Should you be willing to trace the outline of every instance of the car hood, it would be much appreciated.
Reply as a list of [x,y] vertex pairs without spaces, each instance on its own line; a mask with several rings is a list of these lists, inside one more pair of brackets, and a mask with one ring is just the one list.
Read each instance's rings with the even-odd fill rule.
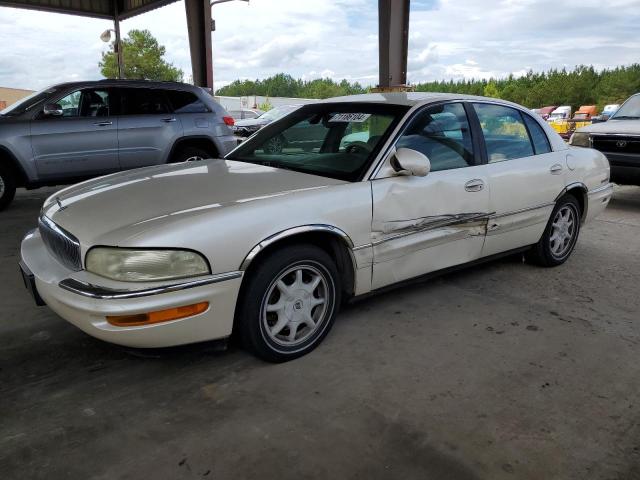
[[605,122],[589,125],[578,129],[579,132],[592,133],[615,134],[633,134],[640,135],[640,120],[611,120],[611,119]]
[[237,127],[246,127],[263,126],[271,122],[267,119],[255,118],[253,119],[249,119],[237,120],[234,125]]
[[84,244],[90,244],[108,239],[125,240],[168,221],[182,219],[190,215],[201,215],[254,201],[260,201],[300,191],[347,183],[343,181],[308,174],[247,163],[218,159],[192,162],[144,168],[115,174],[88,181],[65,189],[51,196],[43,208],[43,213],[59,225],[73,234]]

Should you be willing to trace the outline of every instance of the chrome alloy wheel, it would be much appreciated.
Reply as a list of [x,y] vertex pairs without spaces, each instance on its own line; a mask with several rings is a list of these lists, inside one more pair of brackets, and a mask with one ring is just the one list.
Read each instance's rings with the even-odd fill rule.
[[0,174],[0,198],[4,195],[5,191],[5,184],[4,180]]
[[575,240],[577,229],[577,217],[575,209],[570,205],[565,205],[557,211],[552,224],[552,231],[549,240],[549,246],[552,254],[557,258],[561,258],[567,254],[571,249]]
[[282,138],[278,136],[270,139],[266,144],[264,148],[265,153],[281,153],[284,147],[284,143]]
[[262,303],[261,317],[264,331],[272,342],[285,347],[294,347],[306,341],[324,325],[331,314],[333,298],[333,283],[330,283],[325,273],[314,266],[309,264],[300,264],[284,270],[270,285]]
[[192,156],[188,158],[185,160],[186,162],[197,161],[202,161],[203,159],[203,157],[199,156],[195,155],[197,156]]

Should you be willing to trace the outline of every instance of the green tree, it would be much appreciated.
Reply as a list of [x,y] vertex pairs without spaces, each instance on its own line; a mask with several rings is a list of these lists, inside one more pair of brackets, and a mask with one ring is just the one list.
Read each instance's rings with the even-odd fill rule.
[[[183,71],[164,60],[166,49],[154,38],[149,30],[131,30],[126,38],[121,40],[122,46],[124,69],[124,77],[128,79],[139,79],[163,81],[183,81]],[[103,52],[99,65],[102,75],[107,78],[117,78],[117,55],[112,51]]]

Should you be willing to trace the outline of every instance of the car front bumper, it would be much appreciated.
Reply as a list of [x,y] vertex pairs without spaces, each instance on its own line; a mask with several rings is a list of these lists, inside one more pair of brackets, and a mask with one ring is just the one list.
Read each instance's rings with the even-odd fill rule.
[[[25,237],[21,246],[23,270],[33,274],[35,293],[55,312],[63,318],[93,337],[109,342],[130,347],[151,348],[166,347],[224,338],[231,334],[236,303],[242,279],[242,272],[230,272],[184,280],[170,284],[131,284],[111,281],[84,271],[74,272],[66,268],[50,255],[38,231],[34,230]],[[181,319],[148,325],[120,327],[107,323],[106,316],[133,315],[194,304],[209,301],[209,308],[200,314]]]

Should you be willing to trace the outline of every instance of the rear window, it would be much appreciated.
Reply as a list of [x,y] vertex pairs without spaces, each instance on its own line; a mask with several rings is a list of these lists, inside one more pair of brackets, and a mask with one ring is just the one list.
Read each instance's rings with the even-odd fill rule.
[[120,89],[123,115],[148,115],[168,113],[169,109],[163,92],[160,90],[144,88],[127,88]]
[[524,119],[528,129],[534,148],[536,154],[543,154],[551,152],[550,144],[547,136],[541,126],[532,118],[527,115],[523,114]]
[[204,113],[209,112],[208,108],[194,93],[186,91],[170,90],[166,92],[174,112],[179,114],[182,113]]

